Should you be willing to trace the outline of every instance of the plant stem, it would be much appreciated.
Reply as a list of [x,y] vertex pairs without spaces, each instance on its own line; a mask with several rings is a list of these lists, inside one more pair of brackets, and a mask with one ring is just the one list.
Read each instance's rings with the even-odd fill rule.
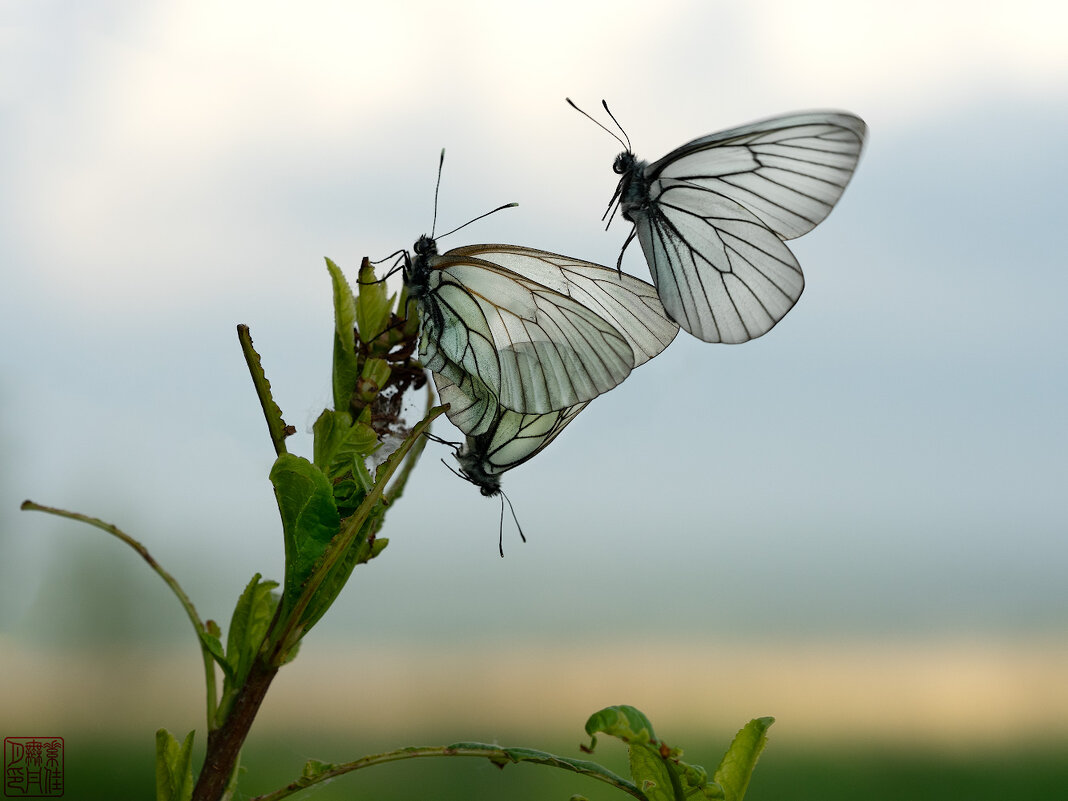
[[133,548],[144,560],[166,583],[181,603],[197,634],[197,640],[204,660],[207,703],[208,727],[212,728],[217,704],[214,664],[213,658],[199,637],[206,629],[191,600],[174,577],[157,562],[144,545],[115,526],[93,517],[57,508],[44,506],[26,499],[19,507],[25,511],[39,511],[88,524],[110,534]]
[[269,687],[279,668],[268,664],[260,657],[254,661],[246,681],[235,696],[228,717],[221,727],[209,732],[204,763],[193,792],[192,801],[218,801],[227,787],[235,768],[240,751]]
[[331,766],[312,776],[305,776],[276,791],[249,799],[249,801],[280,801],[301,790],[365,767],[407,759],[433,757],[472,757],[485,758],[502,768],[508,764],[527,762],[568,770],[606,783],[642,801],[648,801],[647,796],[633,783],[594,763],[557,757],[549,753],[527,749],[508,748],[482,743],[457,743],[446,746],[407,747],[384,753],[368,756],[346,763]]

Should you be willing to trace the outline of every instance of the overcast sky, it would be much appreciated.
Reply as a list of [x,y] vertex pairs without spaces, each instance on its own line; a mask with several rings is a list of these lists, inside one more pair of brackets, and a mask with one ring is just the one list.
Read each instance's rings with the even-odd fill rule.
[[[343,638],[364,630],[584,633],[621,623],[683,632],[992,632],[1068,629],[1068,377],[1066,226],[1068,167],[1068,11],[1055,3],[787,2],[304,3],[14,0],[0,10],[0,436],[1,631],[30,636],[51,589],[128,584],[167,600],[135,556],[97,532],[16,510],[24,497],[112,520],[149,545],[210,616],[223,618],[252,572],[281,577],[281,537],[267,475],[273,454],[233,328],[248,323],[286,418],[301,430],[289,449],[310,456],[309,425],[330,398],[331,303],[323,255],[348,268],[407,246],[430,227],[438,151],[447,147],[438,226],[442,231],[509,200],[521,203],[441,242],[444,247],[502,240],[612,264],[628,228],[599,222],[614,188],[615,142],[563,103],[568,95],[592,112],[604,96],[642,157],[653,159],[696,136],[791,110],[843,107],[865,118],[871,133],[855,179],[826,223],[793,244],[808,282],[796,309],[765,338],[740,346],[710,346],[687,336],[590,406],[548,450],[504,478],[529,542],[524,546],[506,522],[506,560],[497,556],[498,505],[448,473],[432,446],[385,528],[392,546],[349,587],[324,629]],[[638,247],[630,248],[625,269],[648,278]]]

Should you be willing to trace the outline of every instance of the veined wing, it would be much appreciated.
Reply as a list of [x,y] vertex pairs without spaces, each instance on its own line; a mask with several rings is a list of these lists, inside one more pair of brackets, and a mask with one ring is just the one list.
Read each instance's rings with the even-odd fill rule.
[[519,246],[500,244],[464,246],[448,253],[490,262],[575,300],[613,325],[627,340],[632,347],[635,367],[662,352],[677,334],[679,326],[668,316],[654,286],[645,281],[607,267],[555,253]]
[[484,259],[468,255],[461,250],[430,257],[428,290],[421,299],[423,324],[422,354],[427,367],[436,371],[449,362],[480,378],[504,407],[518,412],[543,414],[587,401],[621,383],[636,363],[631,343],[614,325],[577,300],[546,285]]
[[687,184],[660,181],[649,195],[653,201],[646,212],[630,214],[662,303],[671,317],[690,333],[707,342],[742,343],[766,333],[792,308],[803,291],[804,281],[800,266],[783,241],[748,210],[727,197],[714,195]]
[[699,138],[679,148],[645,168],[644,175],[653,194],[656,181],[681,182],[698,187],[711,195],[731,199],[750,211],[763,224],[785,240],[795,238],[810,230],[827,216],[845,189],[858,163],[867,129],[863,120],[847,112],[821,111],[781,116]]
[[[496,495],[500,490],[500,475],[530,459],[548,445],[589,402],[585,402],[546,414],[524,414],[496,406],[491,414],[489,424],[480,435],[467,435],[465,444],[457,451],[456,456],[464,476],[477,485],[484,495]],[[466,391],[439,372],[434,377],[441,403],[450,403],[449,418],[453,419],[454,414],[462,417],[469,409],[481,406],[483,399],[469,396]]]

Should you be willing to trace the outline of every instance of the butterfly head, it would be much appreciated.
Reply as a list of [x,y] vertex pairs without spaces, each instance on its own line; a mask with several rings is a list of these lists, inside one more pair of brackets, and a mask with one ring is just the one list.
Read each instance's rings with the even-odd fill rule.
[[456,451],[455,456],[460,465],[460,473],[463,478],[478,487],[483,497],[492,497],[501,493],[501,483],[499,475],[491,474],[485,469],[483,460],[474,453],[468,453],[466,448]]
[[438,254],[435,238],[424,234],[415,242],[413,249],[415,256],[413,260],[405,251],[404,279],[410,297],[419,298],[426,294],[429,288],[430,268],[429,259]]
[[414,245],[413,249],[417,256],[424,256],[422,257],[437,255],[437,251],[436,240],[431,236],[425,234],[420,236]]
[[618,154],[613,163],[613,172],[619,175],[625,175],[633,171],[636,161],[636,157],[631,151],[627,150]]

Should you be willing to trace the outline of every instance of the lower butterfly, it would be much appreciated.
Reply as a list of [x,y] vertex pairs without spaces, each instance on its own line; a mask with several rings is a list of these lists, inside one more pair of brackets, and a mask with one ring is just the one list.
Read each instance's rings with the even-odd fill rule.
[[670,316],[692,335],[709,342],[740,343],[763,335],[779,322],[799,299],[805,284],[800,265],[784,242],[808,232],[828,215],[846,188],[860,158],[867,129],[860,117],[840,111],[817,111],[780,116],[695,139],[650,164],[636,158],[627,139],[610,132],[626,149],[616,157],[612,170],[621,177],[609,206],[610,213],[618,202],[622,216],[635,225],[624,246],[637,236],[660,296]]
[[[481,434],[467,435],[465,444],[458,448],[455,454],[462,476],[480,489],[482,496],[491,497],[501,493],[501,474],[527,461],[547,446],[590,402],[584,402],[554,412],[543,414],[523,414],[494,405],[485,425],[480,426]],[[477,417],[483,419],[485,413],[479,409],[485,404],[485,399],[466,391],[440,373],[435,373],[434,378],[441,404],[450,404],[449,417],[454,423],[461,422],[474,410]]]

